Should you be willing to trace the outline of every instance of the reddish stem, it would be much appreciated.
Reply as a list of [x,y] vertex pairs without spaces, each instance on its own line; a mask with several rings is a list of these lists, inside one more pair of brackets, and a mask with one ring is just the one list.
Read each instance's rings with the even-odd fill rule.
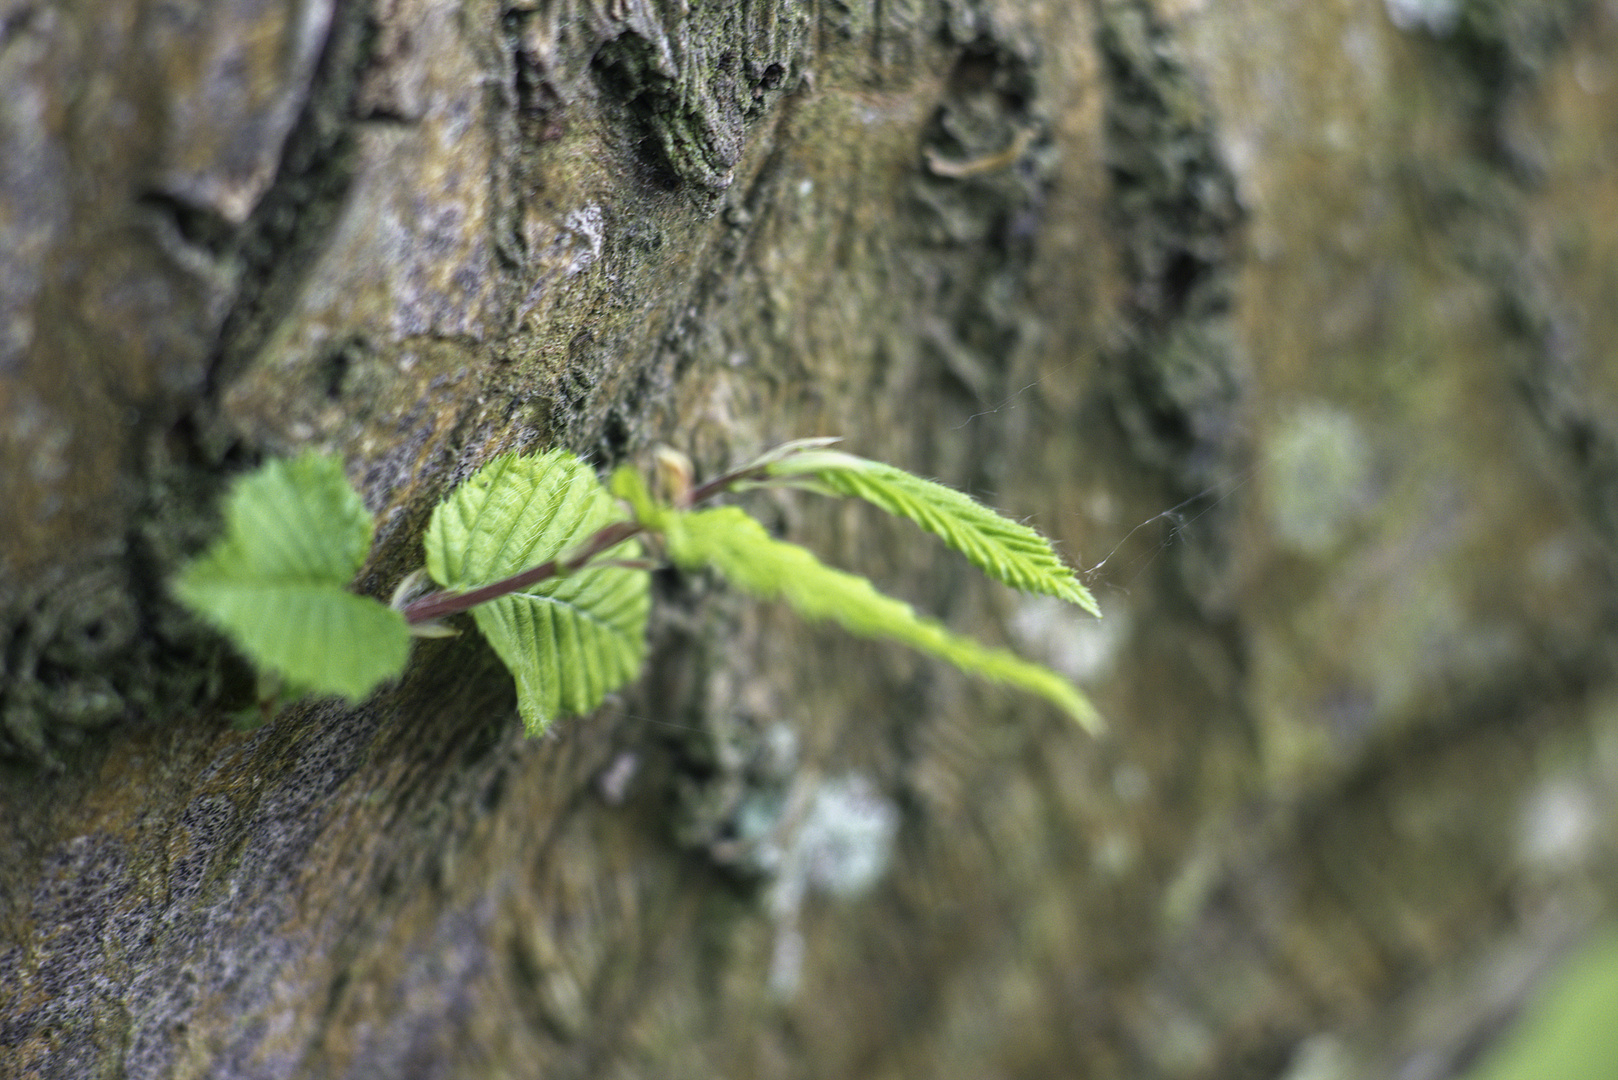
[[639,522],[625,521],[612,524],[595,533],[575,554],[564,560],[551,560],[512,576],[467,592],[440,591],[427,594],[407,604],[401,609],[407,623],[415,625],[443,618],[519,590],[540,581],[574,572],[597,555],[646,530]]
[[[467,592],[437,591],[420,597],[400,609],[408,624],[416,625],[444,618],[550,578],[574,572],[599,554],[646,530],[645,526],[635,520],[613,523],[595,534],[574,555],[565,560],[551,560],[507,578]],[[738,483],[768,476],[767,465],[756,465],[722,475],[689,491],[679,502],[682,510],[725,493]]]
[[767,475],[767,466],[753,466],[719,476],[691,490],[682,501],[682,510],[727,492],[737,483],[762,477]]

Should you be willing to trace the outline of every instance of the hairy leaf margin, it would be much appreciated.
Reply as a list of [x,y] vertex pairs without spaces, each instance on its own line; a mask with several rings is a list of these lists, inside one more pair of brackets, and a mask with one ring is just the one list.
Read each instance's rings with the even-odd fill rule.
[[867,579],[826,566],[805,548],[771,537],[760,523],[735,506],[662,515],[661,523],[669,556],[677,566],[689,571],[707,566],[716,569],[741,590],[763,599],[784,601],[805,619],[832,621],[859,637],[892,639],[944,660],[969,673],[1024,689],[1051,701],[1093,734],[1102,728],[1100,716],[1088,699],[1072,684],[1050,669],[952,632],[939,623],[918,614],[910,605],[879,592]]
[[860,498],[889,513],[910,520],[964,556],[987,575],[1020,591],[1053,596],[1078,605],[1098,617],[1101,613],[1093,597],[1052,548],[1048,540],[1034,529],[1009,519],[959,491],[892,466],[839,451],[813,448],[766,463],[763,472],[772,479],[827,494]]

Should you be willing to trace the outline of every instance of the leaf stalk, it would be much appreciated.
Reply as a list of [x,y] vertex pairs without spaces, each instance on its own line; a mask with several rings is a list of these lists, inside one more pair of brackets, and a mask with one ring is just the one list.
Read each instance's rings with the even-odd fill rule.
[[550,560],[519,573],[478,588],[463,592],[443,590],[424,595],[406,604],[400,609],[407,623],[412,626],[444,618],[506,595],[514,593],[539,582],[575,572],[597,556],[646,531],[639,521],[620,521],[601,529],[572,554],[564,558]]

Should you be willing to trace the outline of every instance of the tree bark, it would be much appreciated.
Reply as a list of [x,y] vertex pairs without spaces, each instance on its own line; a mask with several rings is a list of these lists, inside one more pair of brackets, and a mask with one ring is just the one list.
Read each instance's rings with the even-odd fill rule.
[[[1598,2],[1197,4],[1177,0],[648,3],[446,0],[177,3],[9,4],[0,14],[0,499],[0,1075],[56,1077],[731,1076],[1453,1077],[1465,1069],[1553,962],[1610,914],[1618,728],[1611,640],[1618,501],[1615,411],[1618,11]],[[660,574],[647,672],[600,711],[524,740],[508,675],[476,636],[418,643],[405,677],[357,708],[307,700],[248,732],[229,723],[246,692],[243,665],[168,599],[163,582],[210,537],[221,485],[257,457],[315,447],[340,452],[379,524],[358,588],[382,597],[422,562],[421,534],[434,503],[496,452],[564,445],[606,467],[672,444],[710,476],[788,438],[814,435],[967,489],[1055,537],[1103,602],[1099,624],[989,588],[912,528],[805,494],[746,497],[770,526],[968,632],[1017,647],[1082,682],[1111,724],[1095,741],[1034,702],[730,596],[717,582]]]

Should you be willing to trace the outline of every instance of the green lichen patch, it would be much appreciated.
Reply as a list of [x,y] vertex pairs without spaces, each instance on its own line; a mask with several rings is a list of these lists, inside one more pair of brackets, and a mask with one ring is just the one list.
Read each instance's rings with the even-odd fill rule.
[[62,753],[115,724],[175,707],[176,702],[199,702],[224,686],[230,669],[219,644],[166,601],[140,597],[123,563],[111,561],[76,573],[53,573],[43,587],[8,597],[0,663],[0,754],[55,768],[62,765]]
[[118,723],[169,713],[184,703],[200,703],[238,693],[247,673],[231,659],[221,640],[176,604],[162,586],[179,559],[198,550],[216,524],[211,505],[215,482],[206,474],[180,467],[158,468],[134,517],[135,528],[122,548],[91,564],[54,571],[0,593],[0,755],[51,768],[61,767],[65,753]]

